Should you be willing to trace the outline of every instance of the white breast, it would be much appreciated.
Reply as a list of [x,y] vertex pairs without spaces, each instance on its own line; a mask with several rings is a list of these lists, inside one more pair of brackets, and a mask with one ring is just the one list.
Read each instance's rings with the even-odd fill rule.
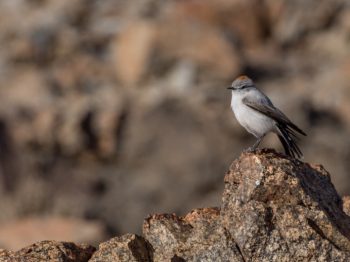
[[264,115],[249,107],[242,103],[242,99],[247,94],[240,94],[242,92],[232,91],[231,107],[234,113],[236,118],[241,125],[250,133],[254,135],[254,136],[258,138],[267,133],[272,132],[278,133],[274,120]]

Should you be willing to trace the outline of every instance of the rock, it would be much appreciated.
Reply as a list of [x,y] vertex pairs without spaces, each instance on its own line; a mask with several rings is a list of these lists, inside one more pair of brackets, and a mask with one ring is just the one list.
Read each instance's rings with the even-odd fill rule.
[[347,261],[350,248],[350,220],[342,210],[342,201],[331,182],[329,173],[320,165],[310,165],[277,153],[273,150],[262,150],[254,154],[242,153],[240,158],[233,162],[225,178],[225,191],[223,197],[221,213],[223,226],[229,231],[241,251],[244,258],[248,261],[292,261],[307,259],[318,261]]
[[30,260],[23,258],[25,257],[15,255],[15,253],[14,252],[2,249],[0,249],[0,261],[3,262],[26,262],[30,261]]
[[221,261],[243,261],[239,252],[234,242],[231,241],[230,236],[226,234],[226,229],[222,228],[220,216],[220,208],[211,208],[195,209],[184,218],[191,224],[193,228],[188,240],[180,250],[187,261],[216,261],[217,259],[221,259]]
[[349,217],[350,215],[350,196],[346,196],[342,198],[343,204],[343,210]]
[[165,262],[185,262],[185,260],[183,258],[179,257],[175,254],[171,259],[164,261]]
[[225,188],[222,200],[221,208],[207,208],[194,210],[185,217],[178,217],[174,214],[149,215],[144,221],[143,229],[145,237],[154,248],[154,261],[203,261],[350,261],[350,218],[342,211],[343,203],[331,182],[330,175],[322,166],[304,163],[296,159],[288,157],[271,149],[265,149],[252,153],[243,152],[240,158],[234,161],[225,177]]
[[93,262],[124,261],[137,262],[142,261],[146,262],[149,261],[153,261],[153,251],[152,246],[141,236],[128,234],[121,237],[117,237],[113,238],[106,242],[100,244],[99,249],[91,258],[88,262]]
[[78,246],[73,243],[69,242],[43,241],[41,241],[15,252],[3,250],[0,251],[0,261],[21,261],[25,262],[30,261],[34,262],[38,261],[52,261],[73,262],[71,261],[80,262],[84,262],[88,261],[93,253],[97,249],[87,244],[83,244]]
[[196,253],[188,257],[189,258],[185,261],[191,262],[200,261],[206,262],[215,261],[223,261],[227,262],[231,261],[240,262],[244,262],[244,261],[239,252],[236,246],[233,242],[222,242],[210,246],[209,248],[197,254]]
[[149,215],[144,221],[143,230],[145,237],[151,244],[154,249],[154,257],[155,261],[161,261],[172,258],[174,254],[174,250],[184,245],[189,238],[192,227],[184,218],[178,217],[174,214],[157,214],[155,215]]
[[92,246],[87,244],[83,244],[78,246],[73,243],[69,242],[43,241],[41,241],[15,252],[0,249],[0,262],[33,262],[48,261],[77,262],[87,262],[96,249]]

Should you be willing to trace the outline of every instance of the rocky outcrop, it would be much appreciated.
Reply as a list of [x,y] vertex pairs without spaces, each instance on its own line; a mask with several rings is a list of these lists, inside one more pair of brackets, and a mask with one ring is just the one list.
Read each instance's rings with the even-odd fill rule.
[[239,248],[246,261],[345,261],[349,259],[347,251],[350,251],[350,218],[342,211],[342,200],[332,185],[329,174],[322,166],[304,163],[277,153],[273,150],[262,150],[256,155],[243,153],[241,158],[233,162],[230,169],[225,178],[225,189],[221,210],[222,226],[227,229]]
[[73,243],[67,242],[45,241],[41,241],[15,252],[8,251],[4,250],[0,250],[0,261],[13,262],[17,261],[24,262],[56,261],[69,262],[83,262],[88,261],[96,249],[90,245],[84,244],[78,246]]
[[178,217],[174,214],[170,215],[169,214],[153,215],[149,216],[145,219],[143,227],[145,238],[149,240],[154,249],[154,261],[163,261],[172,260],[176,258],[186,261],[244,261],[239,250],[226,229],[221,226],[221,217],[219,208],[205,208],[194,210],[185,217]]
[[143,236],[129,234],[114,238],[101,244],[98,251],[88,245],[77,246],[72,243],[43,241],[16,252],[1,250],[0,261],[88,261],[92,262],[113,261],[143,261],[168,262],[185,261],[189,262],[202,261],[307,261],[350,261],[350,218],[344,211],[348,212],[349,206],[348,198],[341,199],[331,182],[330,174],[320,165],[307,164],[271,149],[264,149],[251,153],[243,152],[239,158],[233,162],[225,177],[225,188],[222,199],[221,207],[211,207],[196,209],[184,217],[179,217],[174,214],[155,214],[145,217],[143,225]]
[[350,248],[350,217],[345,214],[342,209],[343,202],[331,182],[329,173],[320,165],[311,165],[288,157],[273,150],[261,150],[255,154],[247,153],[242,153],[241,157],[233,162],[225,177],[225,188],[222,200],[221,208],[207,208],[194,210],[184,218],[180,218],[175,215],[152,215],[146,218],[143,227],[145,236],[154,248],[154,261],[161,261],[170,259],[175,255],[182,258],[186,261],[337,261],[348,261]]

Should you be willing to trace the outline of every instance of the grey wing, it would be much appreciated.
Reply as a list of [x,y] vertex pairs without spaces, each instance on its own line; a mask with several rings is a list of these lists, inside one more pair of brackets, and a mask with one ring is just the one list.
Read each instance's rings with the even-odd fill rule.
[[[245,105],[269,117],[273,119],[277,122],[281,124],[285,125],[293,129],[303,135],[306,136],[306,134],[299,128],[288,119],[280,110],[273,106],[273,105],[269,99],[265,96],[263,97],[259,100],[250,98],[249,96],[246,96],[242,101]],[[294,136],[293,132],[292,133]]]

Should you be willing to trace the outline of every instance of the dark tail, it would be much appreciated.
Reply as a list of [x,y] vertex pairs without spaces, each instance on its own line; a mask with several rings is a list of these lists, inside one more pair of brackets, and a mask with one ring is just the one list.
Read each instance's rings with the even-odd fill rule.
[[280,135],[278,135],[279,139],[281,142],[285,151],[286,155],[295,157],[296,154],[298,158],[303,158],[303,154],[302,153],[296,144],[291,137],[292,136],[293,136],[298,139],[299,139],[292,130],[288,128],[288,126],[281,124],[276,124],[277,127],[280,132]]

